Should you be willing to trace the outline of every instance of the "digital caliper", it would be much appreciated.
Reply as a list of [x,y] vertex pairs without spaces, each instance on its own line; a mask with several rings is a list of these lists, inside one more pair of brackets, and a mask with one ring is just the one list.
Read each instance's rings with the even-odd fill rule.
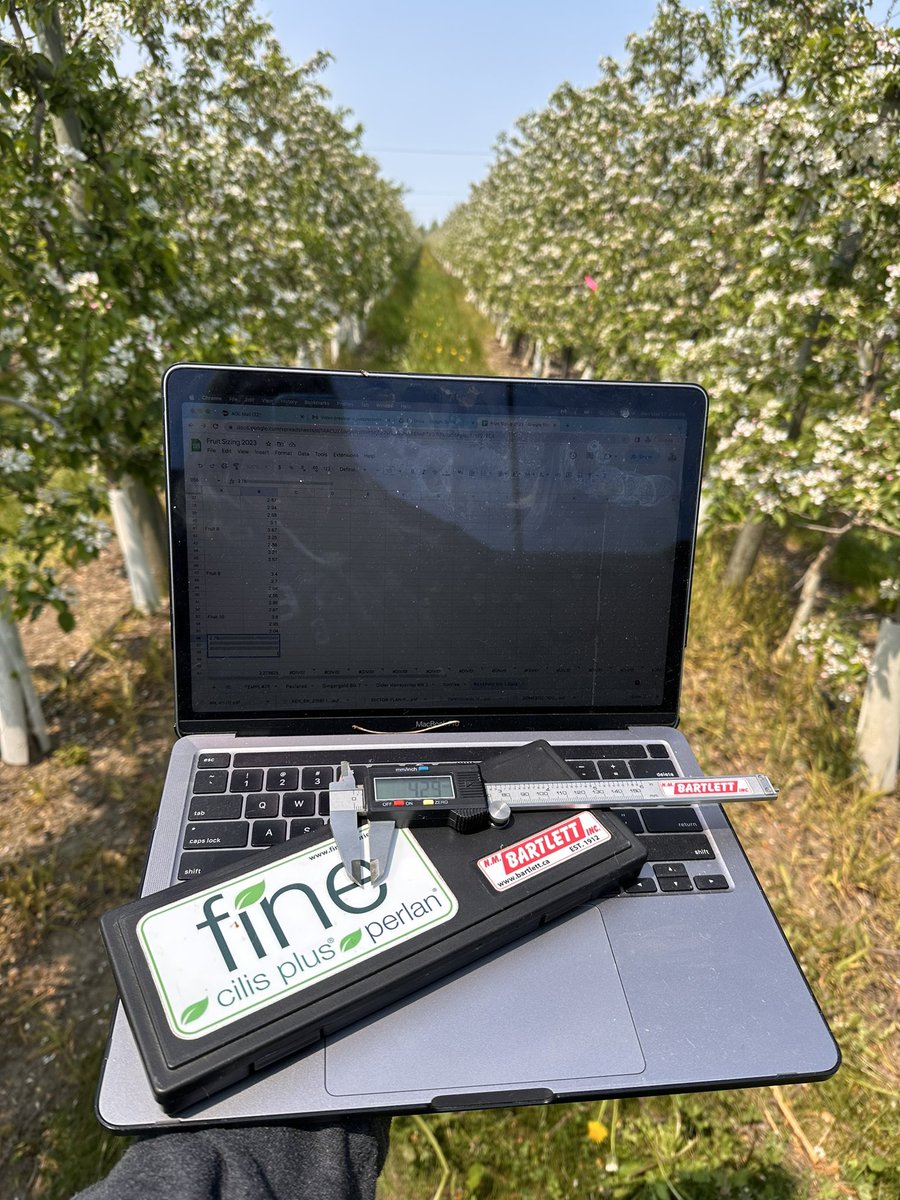
[[[634,779],[590,780],[578,778],[516,782],[486,782],[476,764],[437,764],[377,765],[359,768],[362,777],[358,782],[348,762],[343,761],[338,779],[330,785],[330,824],[344,867],[356,883],[375,882],[386,874],[395,833],[398,826],[448,825],[462,833],[508,824],[514,811],[532,810],[575,810],[613,806],[709,804],[776,799],[777,791],[766,776],[759,775],[641,780]],[[358,825],[360,816],[368,821],[368,858],[362,858]]]

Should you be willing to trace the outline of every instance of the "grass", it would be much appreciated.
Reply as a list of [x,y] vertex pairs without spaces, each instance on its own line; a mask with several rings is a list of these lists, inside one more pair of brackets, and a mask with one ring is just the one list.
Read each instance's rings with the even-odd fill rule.
[[53,1057],[60,1065],[61,1086],[65,1089],[67,1101],[51,1111],[39,1138],[32,1144],[20,1144],[17,1152],[20,1158],[31,1160],[36,1166],[36,1194],[43,1200],[70,1200],[71,1196],[103,1176],[113,1167],[132,1140],[107,1132],[94,1117],[94,1097],[105,1041],[105,1033],[87,1040],[75,1024],[66,1022],[61,1029],[55,1027],[47,1034],[54,1048],[44,1053],[43,1058]]
[[[867,794],[855,776],[852,711],[833,705],[805,664],[774,668],[771,654],[788,622],[793,575],[783,555],[765,554],[749,590],[725,596],[718,584],[725,547],[705,538],[698,556],[683,704],[684,727],[708,772],[766,771],[783,788],[777,807],[748,806],[731,814],[742,840],[843,1048],[845,1066],[826,1084],[396,1119],[379,1200],[599,1197],[623,1200],[896,1200],[900,1186],[894,1149],[898,1139],[896,968],[896,800]],[[89,670],[63,692],[69,722],[60,752],[20,777],[36,822],[43,804],[86,779],[99,812],[124,824],[112,858],[94,855],[90,832],[5,874],[0,909],[0,946],[19,963],[4,1000],[4,1012],[33,1063],[48,1059],[55,1083],[40,1130],[11,1142],[30,1196],[65,1197],[109,1169],[125,1143],[96,1126],[91,1103],[108,1000],[87,1025],[57,1019],[53,997],[35,997],[28,988],[28,965],[76,915],[84,922],[133,894],[162,768],[169,717],[169,665],[163,621],[142,638],[115,638],[99,647]],[[419,371],[486,371],[481,345],[487,328],[426,250],[372,315],[365,354],[343,366]]]
[[340,361],[341,367],[416,373],[487,374],[484,344],[491,333],[490,324],[466,303],[463,286],[444,271],[425,247],[402,274],[394,288],[371,312],[366,341],[361,350],[352,355],[345,354]]
[[[783,788],[778,806],[748,806],[730,815],[843,1049],[844,1067],[824,1084],[438,1116],[424,1118],[446,1161],[446,1198],[515,1197],[523,1198],[606,1197],[614,1200],[718,1200],[723,1197],[783,1200],[805,1197],[886,1200],[900,1194],[896,1157],[898,1106],[896,1047],[897,1019],[890,967],[896,967],[894,913],[898,912],[895,801],[867,793],[854,778],[852,713],[835,710],[821,692],[811,669],[772,667],[771,653],[789,616],[790,581],[779,558],[765,557],[747,593],[724,596],[717,582],[724,562],[723,548],[714,541],[703,543],[698,556],[684,699],[684,727],[709,772],[765,771]],[[444,1170],[415,1120],[395,1120],[391,1153],[380,1188],[380,1200],[416,1200],[433,1195]]]

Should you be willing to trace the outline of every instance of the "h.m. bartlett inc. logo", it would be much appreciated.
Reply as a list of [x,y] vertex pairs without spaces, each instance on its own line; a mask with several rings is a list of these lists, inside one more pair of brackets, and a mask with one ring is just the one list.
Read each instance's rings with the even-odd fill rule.
[[378,886],[356,884],[347,877],[333,842],[319,845],[236,879],[228,890],[211,888],[148,914],[137,925],[138,938],[172,1033],[182,1038],[196,1038],[387,949],[455,916],[458,902],[413,838],[401,830],[395,844],[389,878]]
[[484,857],[476,863],[494,889],[498,892],[520,883],[536,874],[559,865],[595,846],[610,840],[611,834],[603,823],[591,812],[580,812],[529,837]]

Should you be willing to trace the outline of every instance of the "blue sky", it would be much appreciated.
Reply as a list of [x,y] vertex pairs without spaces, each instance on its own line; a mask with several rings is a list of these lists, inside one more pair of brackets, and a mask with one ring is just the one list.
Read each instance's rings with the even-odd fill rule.
[[318,50],[328,50],[335,56],[322,78],[337,105],[349,108],[364,128],[363,147],[379,161],[387,178],[407,188],[406,204],[416,220],[426,225],[442,218],[486,172],[498,133],[510,130],[519,116],[544,106],[550,94],[564,81],[583,86],[597,79],[596,61],[605,54],[622,58],[626,36],[649,26],[656,0],[633,0],[627,4],[598,0],[454,0],[257,0],[257,10],[271,21],[284,51],[296,62],[305,61]]

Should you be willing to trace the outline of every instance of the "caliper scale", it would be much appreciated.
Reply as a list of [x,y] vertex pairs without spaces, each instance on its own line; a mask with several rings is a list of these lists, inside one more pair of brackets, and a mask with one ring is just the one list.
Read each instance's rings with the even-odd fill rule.
[[[461,833],[474,832],[490,824],[503,827],[515,811],[566,810],[653,805],[664,806],[774,800],[778,793],[765,775],[656,779],[589,780],[578,778],[516,782],[485,782],[476,764],[392,765],[364,767],[358,783],[348,762],[342,762],[339,779],[330,785],[330,824],[344,867],[356,883],[375,882],[386,874],[396,827],[447,825]],[[363,856],[358,823],[360,816],[368,821],[368,857]]]

